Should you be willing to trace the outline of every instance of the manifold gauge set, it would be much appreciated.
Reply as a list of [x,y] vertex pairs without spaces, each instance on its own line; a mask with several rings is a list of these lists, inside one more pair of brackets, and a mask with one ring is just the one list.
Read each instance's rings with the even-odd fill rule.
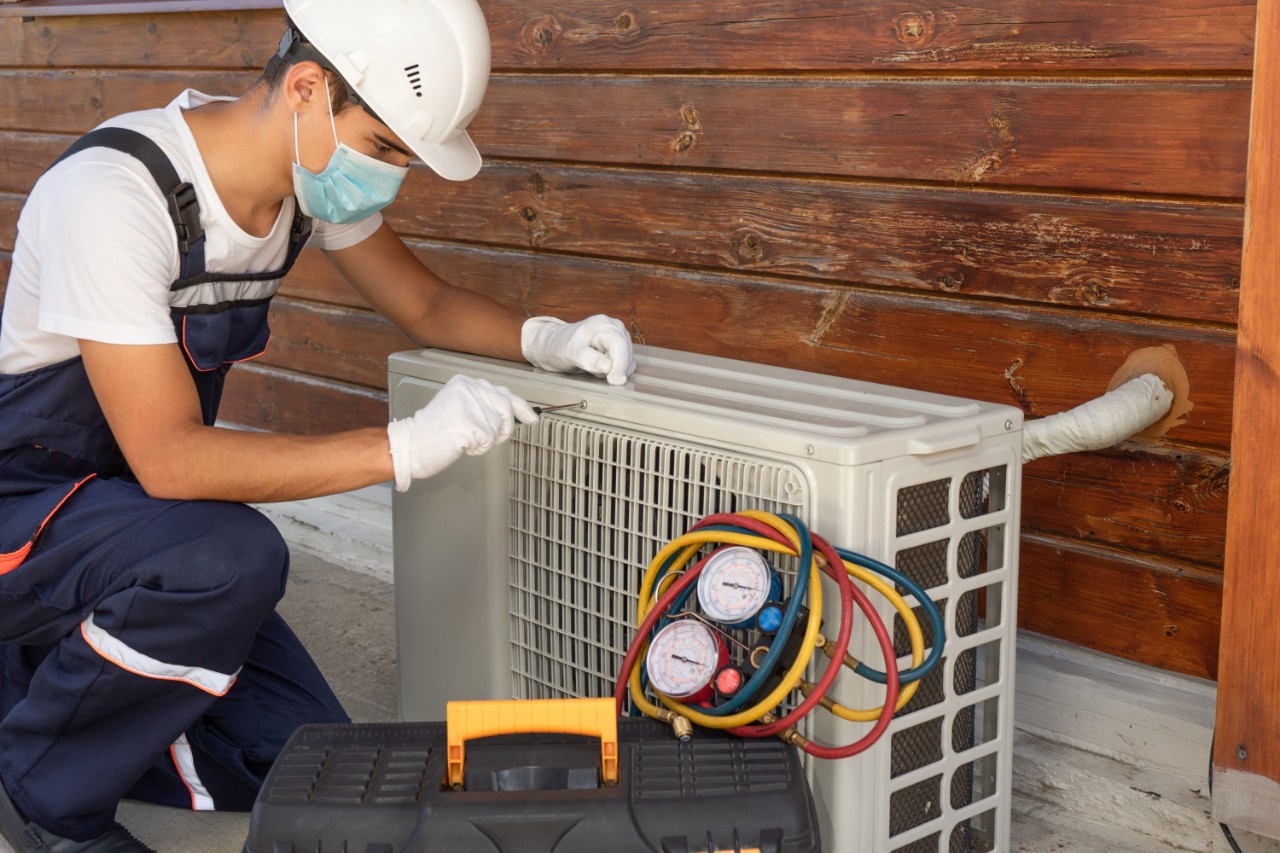
[[[896,569],[847,549],[832,546],[796,518],[754,511],[707,516],[661,550],[649,564],[640,589],[636,628],[613,693],[618,712],[641,714],[670,722],[680,737],[689,738],[694,726],[726,730],[743,737],[780,737],[818,758],[843,758],[866,750],[882,736],[894,714],[909,702],[923,679],[942,659],[945,631],[939,609],[919,585]],[[876,723],[862,738],[845,745],[823,745],[801,736],[795,725],[818,707],[849,721]],[[884,701],[878,708],[849,709],[827,696],[842,673],[883,684]],[[910,640],[910,666],[900,667],[891,634],[862,586],[891,603]],[[858,612],[880,647],[880,669],[855,659],[847,653]],[[832,635],[823,634],[822,573],[832,581],[840,599],[840,620]],[[770,559],[793,556],[798,569],[788,585]],[[912,598],[930,628],[928,646],[915,610],[900,590]],[[815,683],[804,678],[816,656],[823,659]]]

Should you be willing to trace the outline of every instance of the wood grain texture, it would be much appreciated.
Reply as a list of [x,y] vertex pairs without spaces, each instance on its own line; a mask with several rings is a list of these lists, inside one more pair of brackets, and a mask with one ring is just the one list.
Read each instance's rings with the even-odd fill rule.
[[1271,836],[1280,835],[1280,728],[1275,699],[1280,693],[1280,662],[1275,615],[1280,605],[1280,575],[1273,567],[1274,555],[1280,552],[1280,487],[1275,440],[1280,424],[1280,325],[1276,324],[1280,295],[1273,283],[1280,264],[1280,150],[1276,142],[1280,124],[1280,2],[1261,0],[1258,11],[1258,49],[1252,110],[1254,117],[1249,139],[1250,172],[1242,264],[1242,280],[1232,440],[1234,474],[1228,511],[1216,744],[1213,757],[1215,782],[1214,813],[1238,826]]
[[1074,540],[1024,533],[1021,541],[1018,620],[1021,628],[1055,636],[1096,650],[1202,678],[1218,677],[1218,652],[1214,639],[1219,631],[1222,590],[1219,577],[1153,557],[1086,547]]
[[7,252],[12,252],[16,239],[18,218],[25,198],[23,195],[8,193],[0,193],[0,250]]
[[[553,314],[574,318],[605,311],[625,320],[639,341],[1017,405],[1033,417],[1053,414],[1098,396],[1131,351],[1148,346],[1172,344],[1190,372],[1194,406],[1185,423],[1169,432],[1168,441],[1225,449],[1229,433],[1234,338],[1230,332],[1171,324],[1135,323],[1123,318],[1084,317],[1073,311],[982,305],[980,311],[959,298],[920,298],[849,287],[800,285],[786,279],[675,269],[572,256],[415,242],[420,258],[447,279],[488,294],[525,314]],[[350,351],[340,360],[367,366],[363,378],[347,375],[350,380],[375,385],[384,381],[376,363],[389,339],[342,330],[343,314],[321,305],[327,323],[309,322],[311,340],[296,345],[299,355],[316,346],[324,351],[369,341],[373,354]],[[359,308],[359,302],[322,259],[308,250],[281,292],[285,295]]]
[[99,68],[140,66],[215,69],[260,69],[274,53],[283,30],[285,17],[282,9],[215,10],[162,14],[117,13],[93,15],[90,26],[83,16],[63,14],[56,15],[40,14],[46,10],[23,3],[25,15],[0,17],[0,67]]
[[385,422],[388,416],[386,393],[319,378],[302,373],[273,369],[262,364],[247,363],[236,366],[228,375],[224,399],[218,415],[226,422],[273,431],[306,434],[320,434],[344,429],[353,422],[365,426]]
[[[481,154],[491,157],[686,168],[767,171],[950,184],[1032,187],[1242,199],[1244,190],[1244,139],[1248,121],[1248,81],[1010,81],[974,78],[811,79],[546,76],[495,76],[471,130]],[[113,114],[164,105],[187,86],[218,95],[244,92],[257,76],[250,72],[39,72],[1,72],[0,127],[80,134]]]
[[270,313],[272,336],[268,351],[259,359],[261,363],[341,382],[356,384],[379,390],[386,384],[387,357],[390,353],[417,347],[414,342],[378,314],[281,298],[274,301]]
[[28,193],[44,170],[77,138],[75,134],[55,134],[0,131],[0,150],[5,153],[0,159],[0,192],[20,194]]
[[0,17],[73,16],[94,20],[102,16],[124,14],[162,15],[171,14],[185,15],[204,10],[231,12],[242,10],[273,9],[278,8],[276,0],[22,0],[22,6],[0,6]]
[[433,268],[448,279],[489,294],[530,314],[558,314],[574,318],[604,310],[624,320],[641,342],[811,370],[1017,405],[1033,417],[1053,414],[1099,396],[1129,353],[1144,346],[1172,344],[1190,373],[1194,407],[1185,423],[1168,434],[1171,440],[1225,449],[1229,438],[1234,339],[1232,331],[1135,321],[1062,309],[1014,307],[939,296],[921,297],[769,277],[640,265],[578,256],[439,246],[428,253]]
[[256,72],[197,72],[148,70],[144,71],[100,71],[84,69],[48,71],[0,71],[0,90],[6,94],[0,101],[0,127],[9,130],[33,129],[43,133],[82,134],[108,118],[124,112],[165,106],[187,87],[215,95],[237,95],[248,89],[257,76]]
[[[945,78],[828,78],[816,79],[527,75],[495,75],[470,132],[486,157],[599,163],[651,167],[775,172],[959,185],[1008,186],[1239,199],[1243,196],[1245,151],[1223,140],[1244,139],[1249,121],[1247,80],[1058,80],[1017,81]],[[69,71],[0,72],[0,89],[12,95],[0,101],[0,127],[79,134],[118,112],[162,106],[188,86],[216,95],[246,91],[256,77],[253,72]]]
[[1244,147],[1224,140],[1243,140],[1247,132],[1249,85],[1246,79],[1041,79],[825,77],[819,78],[750,78],[656,77],[522,74],[495,76],[472,130],[480,152],[493,157],[708,169],[747,170],[975,185],[1048,187],[1077,190],[1187,195],[1239,199],[1244,191]]
[[[736,0],[731,17],[721,7],[696,0],[674,0],[639,10],[634,5],[574,0],[532,7],[521,0],[481,0],[490,26],[495,69],[827,70],[896,71],[926,69],[986,70],[1007,73],[1029,70],[1156,71],[1188,68],[1247,73],[1251,67],[1255,8],[1251,0],[1171,0],[1139,6],[1095,0],[1010,0],[993,7],[949,3],[847,2],[843,0]],[[196,11],[182,2],[85,3],[81,0],[27,0],[19,6],[0,6],[0,65],[100,66],[135,62],[140,56],[152,64],[199,67],[257,67],[273,52],[282,20],[278,5],[268,0],[219,0]],[[92,16],[93,28],[85,28],[85,16]]]
[[930,1],[915,3],[831,0],[735,0],[730,15],[724,6],[693,0],[678,0],[639,7],[629,3],[569,0],[532,6],[519,0],[482,0],[495,43],[494,62],[497,68],[809,70],[977,69],[1013,73],[1026,69],[1161,70],[1196,68],[1245,72],[1251,68],[1254,4],[1248,0],[1163,0],[1159,3],[1115,3],[1104,0],[1004,0],[996,5]]
[[[494,162],[469,182],[449,182],[416,168],[387,216],[402,235],[749,272],[863,285],[1230,324],[1235,323],[1243,205],[1184,201],[1152,201],[1011,192],[1000,193],[752,175],[696,174]],[[8,157],[0,164],[0,191],[25,192],[74,137],[67,135],[0,133]]]
[[401,234],[707,268],[766,273],[808,280],[836,282],[1223,323],[1235,323],[1243,205],[1204,202],[1157,201],[891,185],[768,176],[649,171],[494,162],[468,183],[449,182],[416,169],[387,215]]
[[1043,458],[1023,467],[1022,517],[1024,530],[1160,557],[1172,557],[1212,572],[1222,571],[1231,458],[1189,446],[1155,446],[1134,442],[1100,452]]

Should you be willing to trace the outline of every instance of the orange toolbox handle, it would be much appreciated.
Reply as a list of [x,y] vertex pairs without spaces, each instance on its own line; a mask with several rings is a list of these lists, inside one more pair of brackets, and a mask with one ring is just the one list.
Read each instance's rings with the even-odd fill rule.
[[601,741],[601,780],[606,785],[616,785],[618,778],[618,745],[616,707],[613,698],[593,699],[500,700],[486,701],[452,701],[447,703],[446,713],[449,785],[460,789],[464,780],[465,741],[472,739],[497,735],[535,733],[576,734],[599,737]]

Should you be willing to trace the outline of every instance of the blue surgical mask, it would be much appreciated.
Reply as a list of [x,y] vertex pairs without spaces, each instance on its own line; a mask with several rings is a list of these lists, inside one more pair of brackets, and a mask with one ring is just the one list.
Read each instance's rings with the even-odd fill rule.
[[[318,176],[299,164],[297,141],[297,116],[295,112],[295,161],[292,168],[295,194],[303,214],[334,224],[345,224],[363,219],[384,208],[393,201],[408,170],[362,154],[338,142],[331,106],[329,115],[336,148],[325,169]],[[326,103],[330,104],[326,77]]]

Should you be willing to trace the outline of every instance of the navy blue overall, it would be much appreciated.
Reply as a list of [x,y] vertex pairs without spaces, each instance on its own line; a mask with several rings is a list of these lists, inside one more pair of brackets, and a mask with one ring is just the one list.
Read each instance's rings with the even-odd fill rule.
[[[27,818],[57,834],[84,841],[107,830],[121,797],[199,808],[248,809],[287,736],[303,722],[346,722],[348,718],[304,648],[276,612],[288,571],[288,549],[274,525],[254,509],[238,503],[150,499],[131,475],[92,391],[79,358],[19,375],[0,375],[0,746],[0,779]],[[93,131],[62,156],[93,144],[125,150],[146,164],[167,196],[178,234],[183,270],[169,292],[173,319],[201,400],[205,422],[212,425],[230,363],[259,355],[266,346],[268,302],[310,234],[310,221],[296,214],[284,268],[261,274],[210,274],[204,270],[204,240],[194,194],[154,143],[130,130]]]

